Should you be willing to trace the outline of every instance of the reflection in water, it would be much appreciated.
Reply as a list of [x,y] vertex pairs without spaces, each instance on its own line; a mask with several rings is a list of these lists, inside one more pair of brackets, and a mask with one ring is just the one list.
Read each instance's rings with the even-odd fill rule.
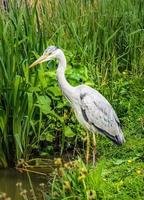
[[[20,173],[14,169],[7,168],[9,169],[0,169],[0,192],[4,192],[8,194],[12,199],[13,200],[18,200],[20,199],[19,190],[16,186],[17,181],[18,182],[22,182],[23,186],[23,189],[30,190],[30,186],[28,177],[26,173]],[[34,189],[35,189],[35,191],[39,188],[39,184],[43,182],[43,183],[47,183],[47,178],[41,175],[35,174],[30,174],[31,181]]]

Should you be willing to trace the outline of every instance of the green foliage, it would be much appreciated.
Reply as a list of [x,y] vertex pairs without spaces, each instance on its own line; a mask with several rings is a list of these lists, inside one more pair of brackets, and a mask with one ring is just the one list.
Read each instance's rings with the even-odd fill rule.
[[[36,69],[29,70],[28,67],[43,51],[50,44],[54,44],[63,48],[68,62],[68,67],[66,75],[72,85],[76,85],[84,83],[98,89],[112,104],[116,110],[121,120],[126,137],[128,141],[127,150],[131,144],[136,147],[136,143],[143,138],[143,111],[144,107],[143,76],[144,64],[143,50],[144,46],[143,21],[144,17],[143,10],[144,1],[109,1],[105,0],[99,1],[83,1],[70,0],[68,1],[47,1],[45,0],[40,2],[36,1],[31,6],[28,0],[17,3],[14,1],[9,1],[8,11],[1,8],[0,17],[0,93],[0,159],[1,165],[6,166],[15,162],[22,157],[27,159],[34,154],[42,155],[52,153],[55,149],[60,152],[66,149],[70,146],[74,146],[74,141],[81,141],[81,136],[83,136],[83,132],[76,120],[72,111],[67,101],[63,98],[60,90],[57,84],[55,74],[55,63],[44,64]],[[108,156],[103,147],[111,148],[109,143],[98,135],[98,151],[102,155]],[[114,154],[120,157],[121,153],[118,149]],[[137,151],[141,153],[141,148]]]
[[91,199],[90,196],[91,198],[92,192],[94,197],[93,199],[96,199],[101,196],[102,192],[103,194],[102,187],[103,185],[102,174],[104,163],[105,162],[99,162],[98,166],[94,169],[92,166],[86,167],[84,163],[79,159],[79,160],[72,161],[64,164],[64,166],[60,166],[62,167],[56,169],[55,172],[55,180],[54,178],[53,183],[51,186],[51,193],[49,193],[48,198],[51,199],[67,199],[65,198],[72,199],[82,199],[80,200],[87,199]]
[[[13,165],[21,158],[27,160],[31,157],[36,156],[54,155],[54,151],[59,152],[68,151],[70,147],[81,153],[83,149],[81,143],[84,133],[81,127],[76,120],[73,113],[67,101],[63,98],[57,83],[55,75],[56,65],[54,61],[31,70],[27,67],[37,58],[41,55],[46,47],[53,44],[59,46],[63,49],[67,59],[68,67],[66,71],[66,75],[70,83],[75,86],[81,83],[84,83],[93,87],[100,91],[111,103],[117,112],[121,122],[126,139],[126,143],[122,148],[118,148],[101,136],[97,136],[97,156],[99,160],[99,164],[95,170],[86,167],[82,161],[79,162],[79,168],[75,169],[63,169],[64,177],[54,177],[52,187],[52,193],[47,197],[50,199],[75,199],[72,197],[80,197],[80,199],[90,199],[89,196],[93,190],[96,199],[143,199],[143,175],[144,167],[143,165],[144,127],[144,14],[143,10],[144,4],[144,0],[114,0],[72,0],[34,1],[32,6],[28,0],[16,1],[10,0],[7,11],[0,7],[0,124],[0,166],[6,167]],[[89,172],[80,184],[81,168],[86,168]],[[70,191],[65,191],[66,185],[68,188],[68,181],[72,187]]]
[[72,199],[70,200],[77,199],[86,200],[105,199],[121,199],[119,200],[127,199],[125,200],[134,199],[143,199],[144,192],[143,180],[144,176],[143,169],[143,164],[139,157],[135,157],[133,160],[121,159],[110,159],[108,163],[103,157],[98,163],[96,167],[93,168],[91,165],[87,166],[79,159],[78,161],[74,161],[66,163],[55,171],[55,175],[51,187],[51,191],[45,199]]

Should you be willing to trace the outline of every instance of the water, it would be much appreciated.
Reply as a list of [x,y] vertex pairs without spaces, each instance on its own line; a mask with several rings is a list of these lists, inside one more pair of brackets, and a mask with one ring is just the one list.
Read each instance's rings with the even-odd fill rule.
[[[9,168],[7,169],[0,169],[0,192],[3,192],[9,194],[7,195],[13,199],[11,200],[20,200],[20,192],[18,188],[17,186],[16,188],[16,183],[18,182],[22,182],[23,188],[27,190],[31,189],[30,188],[30,185],[28,177],[26,173],[21,173],[17,171],[14,169]],[[35,174],[31,173],[30,176],[33,187],[37,193],[39,186],[40,183],[47,183],[47,178],[44,176],[37,174]]]

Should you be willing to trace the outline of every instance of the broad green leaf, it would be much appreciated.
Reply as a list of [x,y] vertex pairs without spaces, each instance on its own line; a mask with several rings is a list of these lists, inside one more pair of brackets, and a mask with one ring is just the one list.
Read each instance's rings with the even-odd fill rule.
[[75,134],[69,126],[65,126],[64,129],[64,133],[66,137],[71,137],[75,136]]
[[114,160],[113,163],[116,165],[120,165],[126,161],[122,159],[116,159],[118,160]]
[[54,136],[49,133],[46,133],[45,136],[46,141],[52,142],[54,140]]
[[42,67],[41,70],[38,71],[38,76],[40,80],[40,84],[41,83],[43,88],[46,88],[47,86],[47,82],[45,77],[45,73]]
[[47,131],[48,132],[43,133],[40,137],[41,142],[42,141],[46,141],[51,142],[54,140],[54,136],[52,135]]
[[29,90],[29,92],[40,92],[40,88],[38,87],[30,87]]
[[49,97],[45,96],[38,96],[37,98],[38,98],[36,106],[37,105],[41,110],[41,112],[45,113],[43,114],[48,114],[51,109],[50,105],[51,103],[51,101]]
[[57,96],[61,96],[62,94],[62,93],[59,87],[57,86],[52,86],[54,87],[50,87],[49,86],[48,91],[52,92],[53,95],[57,97]]

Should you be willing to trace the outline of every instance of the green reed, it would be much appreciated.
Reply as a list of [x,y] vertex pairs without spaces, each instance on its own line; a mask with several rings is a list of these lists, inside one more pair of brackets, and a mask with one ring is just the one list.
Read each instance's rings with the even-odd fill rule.
[[[45,72],[43,68],[31,72],[28,67],[43,51],[49,45],[53,44],[60,47],[65,50],[69,63],[73,65],[76,71],[79,64],[82,67],[84,76],[83,81],[89,77],[101,90],[101,85],[109,81],[113,85],[117,79],[126,71],[133,75],[140,76],[143,74],[144,66],[144,14],[143,10],[144,4],[143,0],[138,1],[134,0],[119,0],[115,1],[101,0],[91,0],[87,1],[83,0],[78,1],[74,0],[50,1],[32,1],[22,0],[18,3],[15,1],[9,1],[8,10],[1,8],[0,17],[0,90],[1,94],[0,107],[0,160],[4,166],[17,161],[20,157],[28,158],[34,146],[40,142],[41,134],[48,134],[47,125],[49,130],[54,131],[50,124],[55,122],[56,120],[60,122],[60,134],[64,125],[63,123],[62,110],[60,110],[60,117],[56,111],[52,111],[53,107],[52,102],[61,100],[61,95],[55,97],[52,91],[48,91],[50,86],[52,87],[56,82],[53,72],[50,79],[45,76]],[[74,84],[79,84],[79,79],[71,78]],[[64,149],[64,135],[62,135],[62,146]],[[52,142],[53,134],[47,139]],[[41,122],[45,119],[49,120],[45,123]],[[113,92],[110,98],[113,98]],[[45,116],[43,120],[43,113]]]

